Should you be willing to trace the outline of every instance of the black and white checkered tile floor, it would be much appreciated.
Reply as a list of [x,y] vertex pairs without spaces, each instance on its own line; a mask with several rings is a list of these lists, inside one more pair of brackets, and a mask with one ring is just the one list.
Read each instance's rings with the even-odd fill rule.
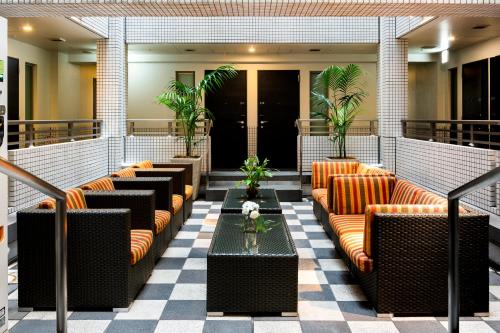
[[[193,214],[158,263],[149,281],[127,313],[97,312],[69,312],[69,331],[91,333],[105,332],[132,333],[164,332],[168,333],[225,332],[235,333],[244,332],[266,333],[325,332],[400,332],[404,333],[423,332],[429,333],[446,332],[446,318],[431,317],[378,319],[359,287],[349,274],[330,241],[312,214],[311,202],[282,203],[282,207],[298,250],[300,259],[299,276],[299,318],[234,316],[227,316],[219,318],[207,318],[205,309],[206,289],[206,255],[221,207],[220,203],[197,201],[194,206]],[[55,312],[18,312],[17,304],[16,266],[10,267],[9,324],[11,332],[22,333],[55,332]],[[490,271],[490,306],[491,316],[487,318],[463,318],[461,325],[462,332],[482,333],[500,331],[500,275]]]

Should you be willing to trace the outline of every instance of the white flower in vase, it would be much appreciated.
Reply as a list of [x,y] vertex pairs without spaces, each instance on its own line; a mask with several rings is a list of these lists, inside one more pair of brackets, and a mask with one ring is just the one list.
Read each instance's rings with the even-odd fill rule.
[[254,220],[258,218],[259,218],[260,214],[258,210],[254,210],[250,212],[250,218]]

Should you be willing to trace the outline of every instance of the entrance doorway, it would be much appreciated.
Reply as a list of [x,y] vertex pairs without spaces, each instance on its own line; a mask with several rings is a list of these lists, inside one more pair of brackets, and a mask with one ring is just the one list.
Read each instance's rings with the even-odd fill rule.
[[300,71],[296,70],[262,70],[258,72],[258,112],[257,151],[260,159],[269,158],[271,167],[283,170],[295,170],[297,166],[297,131],[294,125],[295,120],[299,118],[300,112]]
[[[7,80],[8,88],[8,120],[14,121],[19,120],[19,59],[10,57],[8,57],[8,82]],[[19,125],[8,125],[8,142],[19,142],[19,134],[9,134],[12,133],[19,133]],[[20,144],[12,144],[7,148],[12,149],[18,149]]]
[[[210,92],[205,95],[205,106],[213,113],[214,117],[213,127],[211,131],[211,146],[212,168],[218,170],[234,170],[239,168],[248,155],[247,114],[247,71],[238,71],[238,75],[234,78],[225,82],[221,89],[214,92]],[[207,75],[211,71],[206,71]]]

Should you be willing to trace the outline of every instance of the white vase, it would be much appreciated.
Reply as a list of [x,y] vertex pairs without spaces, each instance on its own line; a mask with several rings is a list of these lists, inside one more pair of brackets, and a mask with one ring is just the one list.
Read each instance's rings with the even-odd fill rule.
[[193,194],[193,201],[195,201],[196,200],[198,196],[201,177],[201,173],[202,157],[200,156],[198,157],[173,157],[170,161],[174,163],[188,163],[192,164],[192,174],[193,180],[192,178]]

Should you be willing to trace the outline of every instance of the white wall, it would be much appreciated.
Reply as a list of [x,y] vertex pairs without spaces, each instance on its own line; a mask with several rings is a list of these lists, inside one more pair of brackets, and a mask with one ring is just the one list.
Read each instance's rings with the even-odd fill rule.
[[320,71],[332,64],[345,65],[349,63],[358,63],[365,72],[366,88],[369,94],[357,119],[376,119],[376,76],[376,56],[367,54],[357,55],[335,54],[325,55],[292,54],[286,55],[264,55],[260,56],[211,54],[186,56],[187,55],[150,55],[129,53],[128,90],[128,118],[173,118],[173,113],[167,111],[165,107],[157,104],[154,98],[167,86],[168,82],[175,79],[175,71],[195,71],[197,83],[203,77],[205,70],[213,69],[220,65],[227,63],[235,64],[237,69],[247,71],[247,84],[248,126],[253,127],[257,125],[257,70],[300,70],[301,77],[300,92],[300,114],[302,118],[309,118],[309,101],[310,87],[309,72],[314,71]]

